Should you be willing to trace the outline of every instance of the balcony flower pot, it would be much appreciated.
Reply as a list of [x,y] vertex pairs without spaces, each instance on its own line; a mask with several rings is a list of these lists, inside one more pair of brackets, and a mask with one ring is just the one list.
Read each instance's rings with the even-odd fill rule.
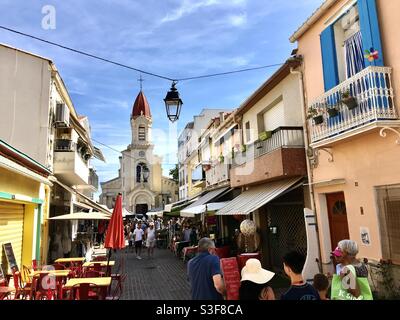
[[349,90],[348,90],[343,93],[342,92],[341,98],[341,102],[347,106],[350,111],[358,106],[356,98],[352,96],[351,95]]
[[324,120],[322,115],[318,115],[318,116],[313,117],[313,122],[314,120],[315,125],[318,125],[323,123],[323,119]]
[[246,145],[242,145],[241,148],[241,152],[244,153],[245,153],[247,148],[246,149]]
[[219,163],[223,163],[224,161],[224,156],[222,155],[220,155],[218,159]]
[[339,111],[335,108],[328,108],[327,111],[328,113],[330,118],[335,117],[339,114]]
[[259,135],[259,139],[260,141],[264,141],[272,137],[272,132],[270,131],[263,131],[265,132],[261,132]]
[[256,140],[254,144],[256,149],[261,149],[263,147],[262,142],[261,140]]

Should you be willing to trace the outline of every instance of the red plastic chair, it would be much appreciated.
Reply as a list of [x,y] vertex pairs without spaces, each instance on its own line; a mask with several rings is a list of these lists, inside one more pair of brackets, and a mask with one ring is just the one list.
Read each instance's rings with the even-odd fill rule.
[[100,277],[104,276],[104,273],[102,272],[100,272],[92,270],[87,270],[89,271],[85,271],[83,275],[84,278],[93,278]]
[[13,279],[14,283],[15,291],[14,299],[24,299],[28,297],[32,298],[32,282],[26,282],[22,279],[21,272],[13,270]]
[[56,263],[52,265],[54,268],[54,270],[64,270],[66,269],[65,265],[58,263]]
[[95,256],[93,259],[93,261],[107,261],[107,256]]

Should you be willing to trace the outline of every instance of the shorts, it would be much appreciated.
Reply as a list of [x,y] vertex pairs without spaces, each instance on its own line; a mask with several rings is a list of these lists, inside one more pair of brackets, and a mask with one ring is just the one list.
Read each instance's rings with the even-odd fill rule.
[[147,240],[146,242],[146,246],[150,248],[153,248],[155,245],[156,240],[155,239],[153,240]]
[[142,247],[142,240],[138,241],[135,241],[135,247],[140,248]]
[[129,247],[132,247],[133,245],[133,241],[131,240],[129,240]]

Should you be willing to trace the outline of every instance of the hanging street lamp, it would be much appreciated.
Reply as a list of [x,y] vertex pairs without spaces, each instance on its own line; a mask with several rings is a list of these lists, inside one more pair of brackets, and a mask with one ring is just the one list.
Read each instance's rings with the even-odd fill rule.
[[177,83],[176,81],[173,81],[170,91],[167,94],[164,100],[166,108],[167,115],[170,121],[174,122],[179,119],[180,111],[181,111],[181,107],[183,103],[179,96],[179,92],[178,91],[175,87]]

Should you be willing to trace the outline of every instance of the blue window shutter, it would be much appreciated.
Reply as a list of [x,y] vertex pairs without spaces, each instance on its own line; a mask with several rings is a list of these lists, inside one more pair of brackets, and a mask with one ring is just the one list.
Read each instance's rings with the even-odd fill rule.
[[373,48],[379,52],[379,59],[372,62],[369,62],[366,58],[366,66],[372,65],[377,66],[383,66],[383,55],[381,41],[380,30],[379,26],[377,9],[375,0],[358,0],[358,4],[360,21],[360,26],[363,42],[364,51]]
[[322,59],[324,80],[325,91],[327,91],[339,84],[338,68],[335,42],[334,29],[332,24],[321,33],[320,38],[322,55]]

